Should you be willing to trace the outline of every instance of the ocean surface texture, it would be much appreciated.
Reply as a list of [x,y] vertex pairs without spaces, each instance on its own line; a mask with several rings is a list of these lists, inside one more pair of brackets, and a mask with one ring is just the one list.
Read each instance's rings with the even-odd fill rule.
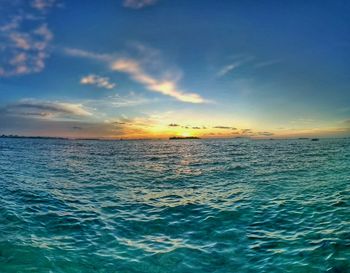
[[213,272],[217,273],[236,272],[263,273],[281,272],[314,273],[324,272],[341,273],[350,272],[350,139],[312,141],[308,140],[190,140],[168,141],[77,141],[45,139],[0,139],[0,273],[20,272],[55,272],[83,273],[96,272],[115,273],[148,272],[152,273],[187,272]]

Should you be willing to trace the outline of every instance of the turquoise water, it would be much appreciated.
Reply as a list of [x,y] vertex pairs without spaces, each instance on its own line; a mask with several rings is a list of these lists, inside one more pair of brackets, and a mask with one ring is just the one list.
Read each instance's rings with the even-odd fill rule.
[[321,140],[317,143],[306,140],[260,141],[236,140],[147,141],[83,141],[16,139],[0,139],[0,272],[109,272],[192,272],[308,272],[350,272],[350,140]]

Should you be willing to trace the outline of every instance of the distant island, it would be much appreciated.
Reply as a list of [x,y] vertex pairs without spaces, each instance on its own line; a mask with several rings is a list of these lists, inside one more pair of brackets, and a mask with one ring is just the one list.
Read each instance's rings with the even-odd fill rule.
[[200,139],[199,137],[191,136],[184,137],[178,136],[180,137],[173,136],[175,137],[170,137],[169,140],[181,140],[196,139]]
[[69,138],[60,137],[56,137],[40,136],[27,136],[11,135],[6,135],[2,134],[4,135],[0,135],[0,138],[13,138],[30,139],[55,139],[66,140]]
[[1,135],[0,134],[0,138],[9,138],[28,139],[44,139],[63,140],[68,140],[91,141],[104,141],[108,140],[115,141],[117,140],[120,141],[124,139],[112,139],[94,138],[75,138],[63,137],[45,136],[30,136],[12,135],[3,135],[5,134]]

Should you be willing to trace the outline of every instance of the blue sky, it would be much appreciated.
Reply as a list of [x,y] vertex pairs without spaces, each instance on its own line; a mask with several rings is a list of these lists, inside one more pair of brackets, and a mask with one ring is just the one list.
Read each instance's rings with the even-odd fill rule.
[[166,137],[172,135],[198,135],[206,137],[250,136],[255,137],[324,136],[348,136],[350,132],[350,50],[350,3],[346,1],[261,1],[201,0],[124,0],[86,1],[50,0],[14,1],[4,0],[0,8],[0,133],[8,134],[120,138]]

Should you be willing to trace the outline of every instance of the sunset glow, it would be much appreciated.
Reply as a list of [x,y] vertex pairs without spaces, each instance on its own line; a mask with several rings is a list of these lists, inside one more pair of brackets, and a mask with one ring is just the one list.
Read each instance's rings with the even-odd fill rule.
[[[0,124],[1,134],[15,134],[27,136],[56,136],[76,138],[168,138],[172,136],[196,136],[204,138],[236,138],[342,137],[350,135],[349,84],[349,51],[347,47],[350,38],[348,22],[339,20],[348,8],[337,4],[330,4],[331,8],[315,10],[311,4],[304,4],[302,10],[297,4],[275,5],[271,3],[256,5],[250,2],[230,1],[180,1],[92,1],[87,4],[83,1],[34,0],[35,4],[21,0],[15,3],[6,0],[1,11],[2,53],[0,68]],[[328,10],[341,14],[335,17]],[[202,23],[211,21],[210,27]],[[315,38],[308,33],[317,33]]]
[[286,273],[350,273],[350,0],[62,0],[0,0],[0,273]]

